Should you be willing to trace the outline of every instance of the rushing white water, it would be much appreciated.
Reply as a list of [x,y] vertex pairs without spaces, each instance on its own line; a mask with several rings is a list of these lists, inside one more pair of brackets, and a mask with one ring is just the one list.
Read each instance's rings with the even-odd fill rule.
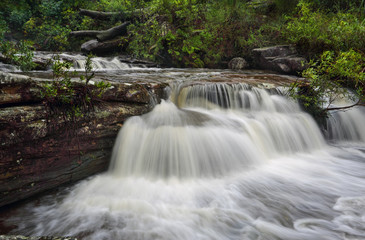
[[[101,70],[105,71],[110,70],[120,70],[129,69],[130,67],[129,65],[120,61],[117,57],[111,58],[106,59],[106,58],[99,57],[96,57],[92,58],[92,65],[94,70],[97,71]],[[84,56],[79,55],[74,61],[74,67],[72,67],[76,70],[83,70],[85,69],[86,59]]]
[[[75,54],[61,53],[57,54],[45,52],[35,52],[35,57],[42,59],[48,59],[50,60],[57,56],[61,61],[65,61],[70,62],[73,64],[72,68],[69,70],[84,71],[85,69],[86,59],[87,57],[83,55],[79,54]],[[122,62],[118,57],[111,57],[107,58],[103,57],[94,57],[90,60],[92,60],[93,71],[97,71],[124,70],[129,69],[132,67],[126,63]]]
[[[75,186],[65,198],[50,204],[28,205],[29,217],[13,218],[9,222],[17,222],[18,228],[15,232],[36,235],[72,235],[87,239],[232,239],[266,240],[365,239],[365,145],[362,138],[350,138],[358,143],[357,148],[327,145],[319,129],[311,117],[300,110],[297,104],[280,95],[278,90],[269,91],[240,84],[207,83],[177,88],[172,101],[164,101],[155,107],[153,111],[143,116],[130,118],[119,133],[114,149],[112,163],[107,173],[94,177]],[[344,120],[344,126],[359,131],[363,127]],[[364,122],[364,116],[360,115],[355,118]]]

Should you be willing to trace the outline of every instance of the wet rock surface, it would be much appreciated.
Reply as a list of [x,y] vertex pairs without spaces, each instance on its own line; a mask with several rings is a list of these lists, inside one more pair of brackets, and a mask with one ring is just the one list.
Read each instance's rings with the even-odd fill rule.
[[0,190],[0,207],[28,197],[40,192],[57,187],[62,184],[74,182],[99,172],[106,170],[116,135],[126,119],[131,116],[143,114],[151,110],[153,106],[152,101],[160,101],[166,85],[162,84],[111,82],[111,86],[102,97],[102,101],[96,104],[93,111],[85,117],[81,117],[72,123],[67,122],[60,116],[50,114],[42,102],[41,91],[42,85],[50,80],[33,78],[27,76],[0,72]]

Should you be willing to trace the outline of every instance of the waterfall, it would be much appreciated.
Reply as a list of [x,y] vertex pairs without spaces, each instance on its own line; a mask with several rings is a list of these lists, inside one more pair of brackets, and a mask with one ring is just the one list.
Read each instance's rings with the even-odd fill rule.
[[112,161],[108,172],[81,182],[68,191],[59,201],[50,196],[39,203],[30,204],[22,211],[23,215],[6,220],[11,224],[18,222],[13,234],[77,236],[81,239],[164,239],[233,240],[238,239],[259,240],[299,240],[322,239],[328,240],[355,239],[365,239],[365,147],[363,131],[364,114],[360,109],[339,113],[328,120],[342,119],[328,125],[333,129],[328,131],[333,140],[349,140],[358,142],[356,149],[346,145],[328,145],[315,121],[300,109],[296,102],[287,98],[277,88],[265,89],[246,84],[225,82],[187,81],[172,86],[171,99],[158,104],[150,113],[128,119],[120,130],[114,146]]
[[[92,65],[94,70],[97,71],[118,70],[123,70],[131,68],[128,64],[121,62],[117,57],[111,58],[107,58],[95,57],[93,58],[92,59]],[[73,69],[78,70],[84,70],[85,68],[86,58],[82,56],[77,56],[77,58],[75,58],[74,63]]]
[[[178,100],[178,105],[185,108],[179,109],[173,102],[163,102],[155,108],[152,112],[141,117],[133,117],[125,125],[119,135],[116,143],[112,160],[111,171],[120,176],[126,176],[131,175],[161,177],[167,176],[184,177],[220,176],[232,171],[242,171],[261,163],[265,160],[279,155],[307,151],[312,151],[323,147],[324,141],[315,123],[310,116],[300,111],[298,105],[277,94],[270,95],[267,90],[256,88],[249,89],[248,85],[206,84],[190,86],[181,90]],[[204,109],[208,109],[216,111],[208,111]]]
[[[111,71],[124,70],[132,68],[132,66],[128,64],[123,62],[117,57],[93,57],[92,60],[93,71]],[[85,70],[86,59],[87,57],[83,55],[79,54],[63,53],[57,54],[57,55],[61,61],[65,61],[69,62],[73,64],[72,68],[70,70],[82,71]],[[35,57],[41,59],[48,59],[48,60],[52,59],[56,56],[54,53],[44,52],[35,52]]]

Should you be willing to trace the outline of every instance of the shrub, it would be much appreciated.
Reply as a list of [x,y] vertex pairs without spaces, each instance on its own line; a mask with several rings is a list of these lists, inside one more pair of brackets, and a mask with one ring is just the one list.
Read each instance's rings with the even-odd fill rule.
[[310,57],[318,55],[324,50],[347,51],[351,49],[356,49],[361,50],[365,44],[365,21],[355,13],[347,12],[348,13],[338,12],[335,14],[326,14],[320,11],[313,10],[313,5],[304,0],[300,0],[298,4],[299,12],[299,16],[290,18],[284,29],[283,36],[290,42],[297,45],[303,53]]
[[305,109],[317,118],[326,116],[327,111],[331,110],[329,105],[340,96],[350,98],[357,98],[359,103],[365,99],[364,91],[365,83],[365,57],[362,53],[351,50],[343,52],[325,51],[320,57],[319,61],[311,61],[309,67],[302,74],[309,82],[297,84],[294,86],[299,88],[299,92],[294,94],[295,97],[299,99]]
[[[241,1],[227,0],[223,1],[181,0],[170,1],[164,0],[156,0],[150,2],[147,8],[150,12],[151,17],[147,22],[134,24],[129,29],[131,33],[129,48],[129,52],[141,56],[152,58],[159,55],[158,59],[172,63],[174,66],[185,67],[218,67],[220,62],[230,60],[232,57],[249,55],[251,49],[264,44],[270,37],[265,38],[261,35],[256,35],[255,31],[260,28],[267,18],[255,14],[254,9],[247,7],[247,4]],[[262,28],[261,33],[270,30]]]
[[9,24],[12,28],[20,30],[22,27],[24,23],[28,21],[32,14],[30,10],[28,9],[24,9],[18,10],[20,9],[13,9],[15,10],[11,11],[9,18],[8,17]]
[[35,67],[35,63],[33,63],[33,58],[34,54],[32,50],[32,43],[29,41],[24,41],[14,42],[3,40],[1,41],[0,42],[0,51],[11,64],[14,64],[19,66],[22,71],[27,71],[31,70]]

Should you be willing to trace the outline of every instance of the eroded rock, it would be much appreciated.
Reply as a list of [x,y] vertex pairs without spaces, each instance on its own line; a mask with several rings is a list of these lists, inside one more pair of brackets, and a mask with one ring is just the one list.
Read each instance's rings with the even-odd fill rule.
[[42,103],[40,89],[47,80],[37,79],[15,74],[0,73],[0,186],[0,206],[2,206],[33,195],[42,191],[54,188],[62,184],[73,182],[105,170],[109,163],[110,156],[116,135],[126,119],[131,116],[144,114],[152,109],[154,101],[161,99],[165,85],[156,83],[151,84],[112,82],[112,86],[108,89],[100,102],[96,103],[92,112],[86,116],[77,118],[74,122],[68,122],[61,116],[50,113]]
[[278,46],[253,49],[253,61],[256,68],[265,69],[287,74],[297,74],[302,71],[306,68],[307,62],[305,58],[298,55],[297,51],[293,46],[289,45],[282,45]]

